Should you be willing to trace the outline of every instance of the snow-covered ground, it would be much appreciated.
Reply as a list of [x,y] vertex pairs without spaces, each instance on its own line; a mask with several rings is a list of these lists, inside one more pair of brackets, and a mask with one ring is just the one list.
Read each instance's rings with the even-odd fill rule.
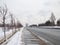
[[1,40],[4,34],[4,31],[3,33],[2,28],[0,28],[0,40]]
[[21,30],[16,33],[10,38],[8,43],[6,44],[1,44],[4,45],[21,45],[22,41],[21,43],[21,36],[23,28]]
[[41,26],[38,28],[55,28],[60,29],[60,26]]
[[[1,27],[0,29],[0,40],[4,38],[4,33]],[[12,30],[8,30],[10,31],[6,31],[6,36],[10,34],[11,35],[12,34]]]
[[[3,42],[4,38],[4,33],[2,28],[0,26],[0,43]],[[11,35],[12,37],[12,29],[8,30],[6,30],[5,34],[6,32],[6,39],[8,39]],[[14,29],[13,31],[15,31]]]

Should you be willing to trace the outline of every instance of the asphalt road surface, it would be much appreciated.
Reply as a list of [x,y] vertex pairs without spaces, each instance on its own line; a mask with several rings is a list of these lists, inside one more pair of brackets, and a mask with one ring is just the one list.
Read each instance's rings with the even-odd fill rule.
[[26,29],[28,29],[32,32],[45,39],[52,43],[54,45],[60,45],[60,29],[46,29],[33,27],[29,27]]

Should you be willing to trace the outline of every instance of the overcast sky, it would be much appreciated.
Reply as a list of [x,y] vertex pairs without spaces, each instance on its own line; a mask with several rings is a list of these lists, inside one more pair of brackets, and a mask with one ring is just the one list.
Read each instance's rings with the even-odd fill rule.
[[0,0],[0,2],[1,4],[6,3],[7,6],[9,11],[14,14],[15,17],[19,19],[17,20],[21,20],[19,21],[23,24],[29,23],[27,24],[34,24],[32,23],[36,24],[44,22],[49,19],[50,15],[51,17],[51,12],[53,12],[56,18],[56,19],[60,18],[60,0]]

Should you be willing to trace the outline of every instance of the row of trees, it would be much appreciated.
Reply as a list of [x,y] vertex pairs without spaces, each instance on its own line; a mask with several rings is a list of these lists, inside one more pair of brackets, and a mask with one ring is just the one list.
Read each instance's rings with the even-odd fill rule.
[[[21,23],[15,18],[11,12],[9,12],[6,4],[4,4],[4,7],[0,6],[0,23],[1,21],[0,27],[3,26],[1,27],[8,26],[6,27],[10,26],[14,26],[15,25],[15,26],[19,26],[19,24],[21,28],[22,27]],[[11,21],[10,24],[8,24],[6,23],[6,19],[9,19],[5,17],[7,17],[8,14],[9,18],[11,18],[11,20],[8,20]],[[2,18],[1,19],[1,17],[2,17]],[[7,21],[7,22],[8,22],[9,21]],[[16,24],[14,24],[14,23],[15,23]],[[13,24],[13,25],[12,25],[12,24]]]
[[[54,15],[54,13],[51,13],[51,16],[50,19],[45,22],[46,23],[38,24],[38,25],[35,24],[30,25],[30,27],[36,27],[36,26],[60,26],[60,19],[59,20],[57,20],[57,22],[56,22],[56,19]],[[56,22],[56,23],[55,22]]]
[[51,22],[52,21],[47,20],[49,21],[46,21],[45,25],[48,26],[60,26],[60,20],[58,20],[56,24]]
[[50,20],[49,20],[42,24],[37,25],[40,26],[60,26],[60,19],[58,20],[57,21],[55,25],[55,23],[56,19],[53,13],[51,13],[51,15]]
[[[2,6],[0,6],[0,17],[2,17],[2,19],[0,20],[0,22],[2,22],[2,24],[0,24],[0,26],[2,26],[3,27],[3,31],[4,31],[4,37],[5,38],[4,41],[6,41],[6,26],[7,28],[12,28],[13,29],[13,28],[19,28],[22,27],[22,24],[19,21],[15,21],[15,17],[13,17],[13,14],[8,11],[7,5],[5,3],[3,7]],[[8,15],[9,12],[10,17],[12,19],[10,21],[11,23],[10,24],[6,24],[6,16]],[[2,21],[1,21],[2,20]],[[7,22],[8,22],[8,21]]]

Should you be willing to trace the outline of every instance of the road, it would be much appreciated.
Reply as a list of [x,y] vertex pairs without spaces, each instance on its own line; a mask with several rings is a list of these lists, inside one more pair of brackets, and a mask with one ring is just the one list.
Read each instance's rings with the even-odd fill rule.
[[51,43],[53,44],[51,45],[60,45],[60,29],[46,29],[33,27],[28,27],[27,29],[31,30],[30,31],[43,38]]

